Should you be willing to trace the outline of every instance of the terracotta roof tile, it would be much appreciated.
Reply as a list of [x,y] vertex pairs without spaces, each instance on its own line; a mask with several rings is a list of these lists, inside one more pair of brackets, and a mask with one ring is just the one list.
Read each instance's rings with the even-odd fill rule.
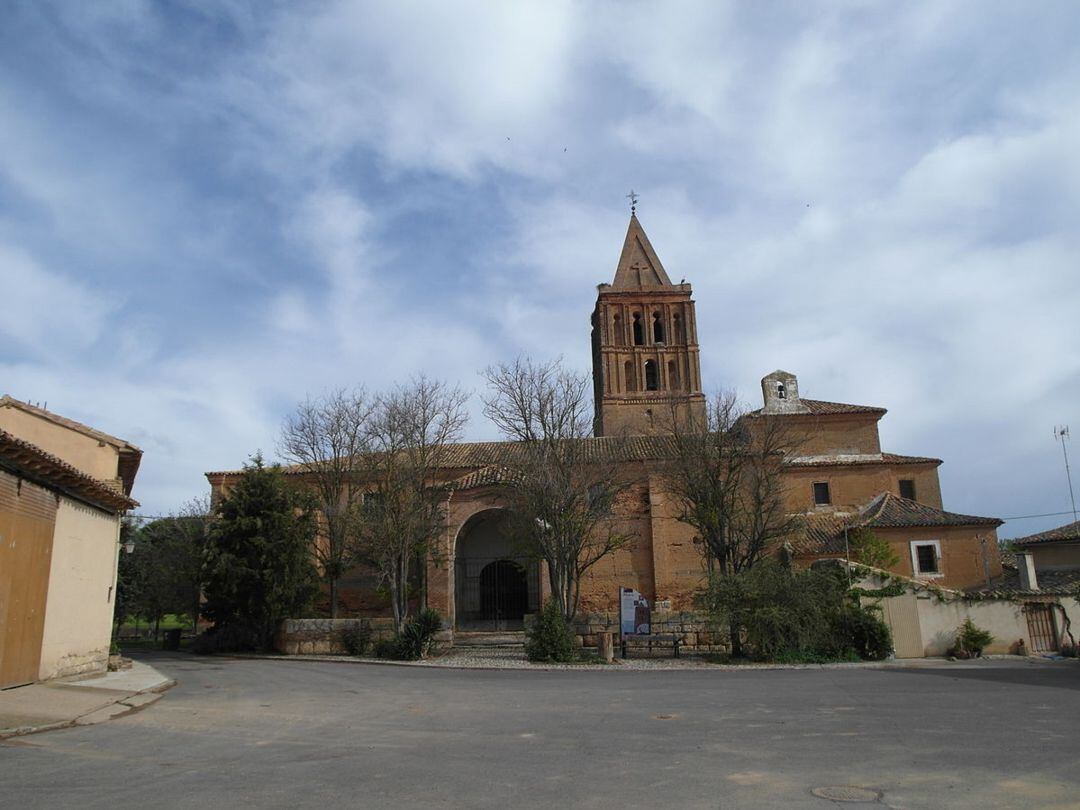
[[1080,541],[1080,520],[1057,528],[1013,540],[1015,545],[1027,545],[1057,542],[1073,542]]
[[[812,416],[856,414],[873,414],[884,415],[888,409],[876,406],[861,405],[800,398],[798,402],[806,409],[801,411],[786,411],[775,415],[799,417]],[[750,413],[754,416],[764,415],[764,409],[759,409]]]
[[508,468],[497,465],[490,465],[469,473],[451,484],[451,489],[457,491],[474,489],[502,484],[512,479],[513,473]]
[[[577,440],[583,447],[582,457],[585,461],[597,463],[636,462],[669,458],[673,457],[673,439],[666,436],[632,436],[628,437],[590,437]],[[490,466],[505,466],[519,458],[522,445],[516,442],[500,441],[496,442],[471,442],[454,444],[446,447],[439,466],[444,469],[477,469]],[[303,474],[305,469],[297,465],[282,467],[285,474],[296,475]],[[207,472],[206,476],[226,476],[240,474],[241,470]]]
[[116,447],[119,453],[118,466],[118,474],[122,482],[122,488],[125,494],[130,495],[141,461],[143,451],[129,442],[45,409],[16,399],[5,394],[0,400],[0,408],[7,407],[16,408],[99,441]]
[[135,507],[139,504],[106,482],[100,481],[84,473],[55,456],[30,443],[20,439],[0,429],[0,466],[20,475],[67,494],[77,499],[113,512],[121,512]]
[[844,531],[862,528],[900,528],[946,526],[996,526],[1004,522],[996,518],[981,517],[948,512],[941,510],[887,493],[882,493],[856,513],[844,513],[830,512],[812,513],[805,516],[802,535],[792,542],[796,553],[809,555],[846,553]]
[[1072,596],[1080,586],[1080,568],[1045,571],[1039,571],[1036,575],[1038,590],[1025,589],[1021,586],[1018,572],[1014,569],[1007,569],[1002,577],[991,581],[990,586],[975,587],[968,590],[969,593],[976,593],[984,595],[1019,596],[1049,595],[1054,596]]
[[901,527],[965,526],[987,525],[998,526],[1005,522],[997,518],[983,517],[949,512],[885,492],[879,495],[861,511],[859,525],[872,528]]

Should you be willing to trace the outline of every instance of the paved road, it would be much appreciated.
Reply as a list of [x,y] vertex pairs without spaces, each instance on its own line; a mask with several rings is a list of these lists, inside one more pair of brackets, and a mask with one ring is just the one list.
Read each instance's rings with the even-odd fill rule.
[[57,731],[0,743],[0,807],[179,807],[598,807],[825,808],[832,804],[809,793],[814,787],[852,785],[883,791],[881,803],[894,808],[1080,807],[1080,667],[1072,664],[861,670],[617,672],[465,671],[304,662],[214,659],[161,655],[148,660],[180,683],[150,709],[98,726]]

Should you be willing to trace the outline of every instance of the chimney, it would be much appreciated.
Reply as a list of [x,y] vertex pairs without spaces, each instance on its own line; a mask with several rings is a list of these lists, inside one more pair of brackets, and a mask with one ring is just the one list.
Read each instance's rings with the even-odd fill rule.
[[1034,591],[1038,591],[1039,589],[1035,568],[1033,555],[1029,552],[1019,552],[1015,554],[1020,586],[1023,590]]

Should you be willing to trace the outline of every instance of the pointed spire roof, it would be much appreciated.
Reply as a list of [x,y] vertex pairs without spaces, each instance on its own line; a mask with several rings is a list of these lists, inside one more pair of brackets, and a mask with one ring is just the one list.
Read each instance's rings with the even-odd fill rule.
[[635,214],[632,214],[614,279],[612,288],[619,289],[665,286],[671,286],[671,282]]

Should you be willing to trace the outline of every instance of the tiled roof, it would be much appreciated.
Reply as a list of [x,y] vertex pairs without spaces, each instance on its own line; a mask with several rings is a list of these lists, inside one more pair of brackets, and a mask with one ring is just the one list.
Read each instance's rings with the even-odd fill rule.
[[1036,575],[1038,590],[1025,589],[1021,586],[1018,572],[1013,568],[1006,568],[1003,576],[992,581],[990,585],[972,588],[967,592],[985,595],[1016,596],[1048,595],[1067,596],[1075,594],[1080,586],[1080,568],[1045,571],[1039,571]]
[[[603,463],[654,461],[674,458],[674,440],[669,436],[643,436],[613,437],[591,437],[578,440],[582,446],[582,454],[584,462]],[[467,442],[446,446],[440,467],[450,469],[478,469],[490,466],[505,466],[518,460],[522,445],[516,442],[497,441],[493,442]],[[940,464],[940,459],[884,453],[877,457],[855,457],[847,460],[842,456],[831,458],[796,459],[785,463],[795,466],[899,465]],[[296,465],[282,467],[285,474],[298,475],[306,472],[306,468]],[[241,473],[235,470],[207,472],[207,476],[227,476]]]
[[490,465],[469,473],[451,484],[452,490],[465,490],[474,489],[501,484],[511,479],[513,474],[508,468],[497,465]]
[[862,528],[903,528],[945,526],[996,526],[1002,523],[1000,519],[958,514],[941,510],[887,493],[882,493],[856,513],[823,512],[807,514],[804,518],[802,534],[793,543],[796,553],[809,555],[846,553],[844,531]]
[[889,453],[881,453],[853,456],[846,456],[842,455],[830,456],[796,457],[785,461],[786,466],[804,466],[809,467],[832,466],[861,466],[884,465],[896,466],[903,465],[933,464],[938,465],[943,463],[941,459],[929,457],[911,456]]
[[1013,540],[1014,545],[1028,545],[1055,542],[1073,542],[1080,541],[1080,520],[1057,528]]
[[791,543],[796,554],[844,554],[847,550],[844,538],[844,528],[851,528],[853,515],[849,513],[813,513],[805,516],[802,525],[802,531]]
[[997,518],[985,517],[948,512],[886,492],[879,495],[860,512],[859,525],[872,528],[903,527],[963,526],[987,525],[998,526],[1005,522]]
[[0,466],[43,485],[62,492],[80,500],[113,512],[123,511],[137,507],[138,503],[105,482],[99,481],[33,444],[17,438],[6,431],[0,430]]
[[125,494],[130,495],[141,462],[142,450],[129,442],[45,409],[16,399],[5,394],[0,400],[0,408],[7,407],[16,408],[104,443],[115,446],[119,452],[118,467],[118,474],[122,482],[122,488]]
[[[673,457],[673,439],[669,436],[632,436],[628,437],[592,437],[576,440],[581,446],[582,460],[587,463],[604,463],[629,462],[669,459]],[[505,466],[519,460],[523,446],[520,442],[503,441],[499,442],[476,442],[452,444],[445,448],[439,466],[445,469],[475,469],[491,466]],[[286,474],[303,474],[306,469],[295,465],[282,468]],[[224,476],[238,474],[242,471],[218,471],[205,473],[209,476]]]
[[31,404],[16,399],[8,395],[4,395],[0,400],[0,407],[14,407],[108,444],[112,444],[118,448],[142,452],[139,448],[124,440],[108,434],[84,424]]
[[800,402],[809,409],[811,414],[822,415],[868,413],[884,414],[888,411],[884,407],[860,405],[816,400],[801,398]]
[[[801,398],[797,401],[806,409],[799,411],[785,411],[776,415],[789,416],[812,416],[858,414],[873,414],[884,415],[888,410],[877,406],[859,405]],[[763,409],[752,411],[751,415],[758,416],[763,415]]]

